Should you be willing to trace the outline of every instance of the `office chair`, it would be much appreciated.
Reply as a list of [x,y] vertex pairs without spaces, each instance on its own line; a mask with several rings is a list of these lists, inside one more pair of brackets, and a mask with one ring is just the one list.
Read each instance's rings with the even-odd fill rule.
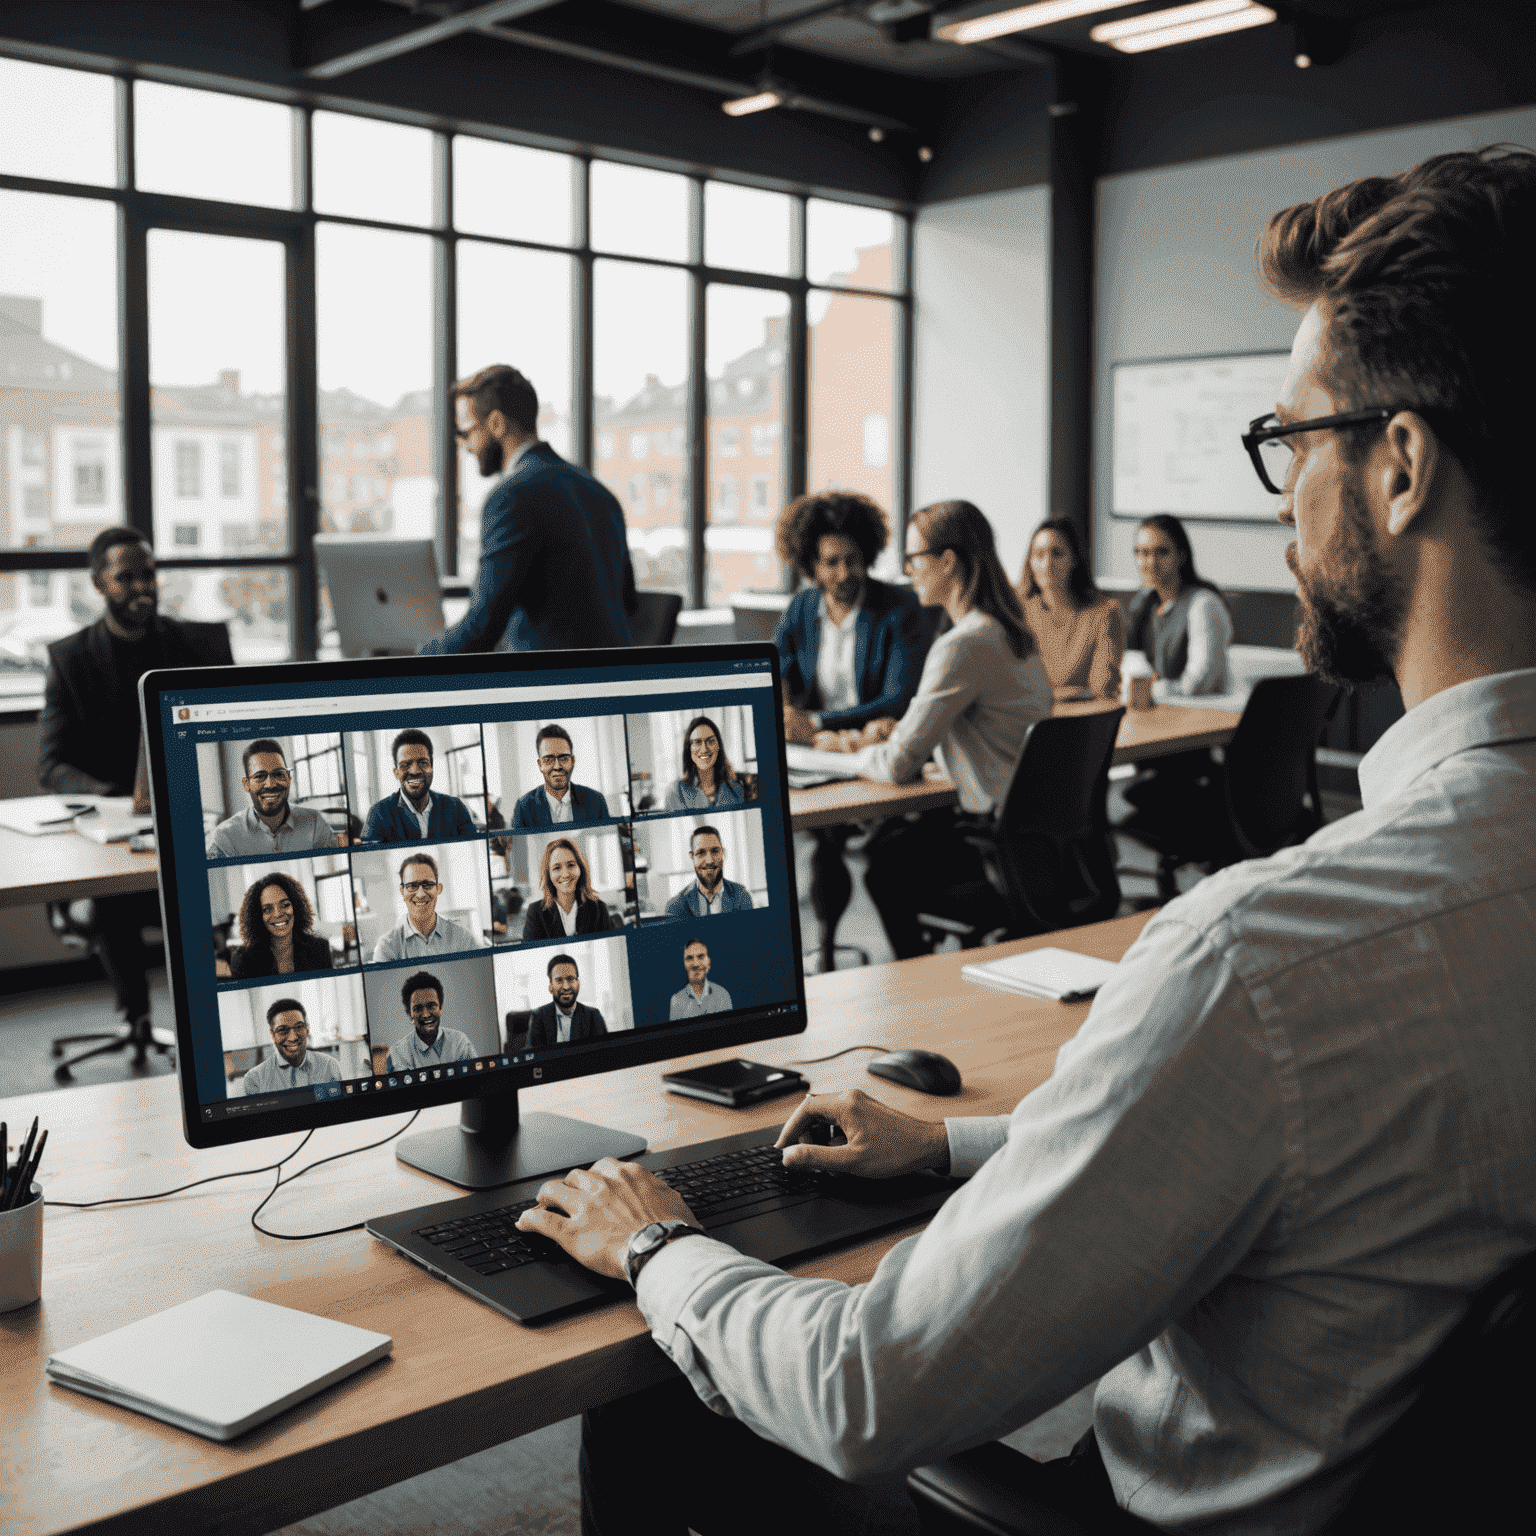
[[[1532,1252],[1499,1274],[1475,1296],[1465,1315],[1403,1389],[1416,1395],[1410,1407],[1359,1460],[1368,1469],[1326,1529],[1328,1536],[1350,1536],[1379,1529],[1397,1536],[1440,1536],[1452,1530],[1499,1529],[1527,1500],[1529,1431],[1528,1384],[1536,1356],[1536,1254]],[[1085,1523],[1022,1491],[1028,1483],[1024,1454],[996,1441],[911,1473],[906,1484],[919,1510],[924,1536],[1107,1536],[1155,1529],[1120,1509]]]
[[526,1047],[531,1023],[532,1010],[509,1010],[504,1017],[504,1049],[510,1053],[521,1051]]
[[961,822],[965,839],[980,851],[987,879],[945,890],[917,919],[928,941],[952,933],[968,948],[994,933],[1013,938],[1078,926],[1115,916],[1121,898],[1106,811],[1108,776],[1123,709],[1117,708],[1071,717],[1047,717],[1031,727],[999,817]]
[[[72,1081],[72,1066],[95,1056],[131,1050],[133,1067],[143,1066],[151,1049],[163,1055],[171,1052],[176,1044],[174,1032],[151,1026],[147,1016],[105,1031],[55,1037],[51,1044],[51,1056],[61,1059],[67,1046],[88,1044],[92,1047],[60,1063],[54,1070],[55,1080],[61,1084]],[[70,902],[47,903],[46,910],[50,928],[65,946],[88,955],[99,953],[100,936],[96,924],[95,903],[88,898]]]
[[[1158,855],[1156,879],[1160,902],[1178,897],[1177,870],[1185,864],[1201,864],[1207,874],[1249,858],[1264,857],[1305,840],[1323,824],[1315,757],[1317,744],[1343,693],[1340,689],[1311,673],[1286,677],[1268,677],[1257,680],[1221,764],[1213,762],[1207,784],[1186,812],[1160,820],[1139,814],[1115,825],[1115,832],[1145,846]],[[1143,873],[1122,868],[1119,873]]]
[[631,642],[637,646],[671,645],[674,640],[683,599],[678,594],[646,591],[637,592],[637,607],[630,617]]

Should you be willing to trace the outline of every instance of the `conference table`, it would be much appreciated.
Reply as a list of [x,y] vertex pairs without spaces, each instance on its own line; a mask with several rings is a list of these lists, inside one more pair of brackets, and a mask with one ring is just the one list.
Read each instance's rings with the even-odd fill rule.
[[[956,805],[959,800],[954,785],[930,763],[923,778],[899,786],[850,779],[790,792],[791,820],[795,831],[810,830],[816,835],[808,894],[819,928],[821,971],[830,971],[835,964],[836,928],[851,899],[852,882],[844,860],[843,847],[857,824]],[[1111,767],[1119,767],[1172,754],[1229,743],[1241,718],[1240,712],[1214,708],[1159,705],[1145,710],[1127,710],[1118,729]],[[1079,716],[1118,707],[1102,701],[1056,703],[1053,716]]]
[[[532,1329],[520,1326],[453,1290],[361,1231],[292,1244],[256,1234],[248,1219],[273,1177],[255,1174],[200,1187],[156,1202],[86,1211],[46,1209],[42,1302],[0,1317],[0,1500],[7,1536],[216,1530],[223,1536],[257,1536],[672,1376],[633,1303],[624,1299]],[[48,1383],[43,1372],[48,1354],[220,1287],[391,1334],[393,1355],[230,1444],[218,1444]],[[975,956],[955,953],[807,978],[809,1021],[805,1034],[752,1046],[754,1059],[782,1064],[860,1043],[939,1049],[959,1066],[965,1086],[956,1098],[933,1098],[868,1075],[860,1052],[806,1069],[816,1093],[858,1086],[905,1112],[927,1118],[1002,1114],[1051,1074],[1058,1048],[1078,1030],[1089,1008],[1027,999],[962,981],[959,967]],[[156,1077],[0,1102],[0,1115],[15,1129],[40,1112],[51,1134],[40,1178],[51,1200],[79,1200],[162,1190],[199,1178],[268,1164],[297,1145],[297,1135],[195,1153],[182,1139],[175,1079]],[[737,1111],[661,1092],[662,1063],[525,1091],[524,1103],[642,1132],[657,1150],[782,1122],[792,1099]],[[262,1222],[288,1233],[331,1228],[459,1193],[399,1163],[387,1143],[319,1169],[276,1196]],[[1116,960],[1150,917],[1141,914],[991,949],[992,957],[1053,944]],[[915,1225],[791,1266],[792,1273],[860,1282]],[[402,1123],[394,1116],[318,1131],[296,1166],[380,1139]],[[417,1127],[453,1124],[456,1108],[426,1110]],[[963,992],[965,1007],[942,1006]]]

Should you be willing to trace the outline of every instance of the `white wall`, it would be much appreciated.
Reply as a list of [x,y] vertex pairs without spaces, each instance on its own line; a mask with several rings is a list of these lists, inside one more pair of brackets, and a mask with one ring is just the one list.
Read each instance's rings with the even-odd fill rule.
[[[1254,247],[1273,213],[1362,176],[1395,174],[1434,154],[1506,141],[1536,147],[1536,110],[1521,109],[1325,140],[1299,146],[1105,178],[1099,183],[1096,315],[1094,489],[1095,570],[1107,576],[1135,577],[1131,555],[1136,523],[1109,517],[1111,489],[1112,365],[1118,361],[1289,348],[1297,315],[1266,295],[1257,276]],[[1198,522],[1190,530],[1202,573],[1226,586],[1293,591],[1282,553],[1293,535],[1279,525]]]
[[915,223],[914,507],[957,497],[975,502],[992,520],[1004,566],[1012,577],[1021,572],[1028,533],[1046,513],[1048,476],[1050,188],[1037,186],[936,204],[919,211]]

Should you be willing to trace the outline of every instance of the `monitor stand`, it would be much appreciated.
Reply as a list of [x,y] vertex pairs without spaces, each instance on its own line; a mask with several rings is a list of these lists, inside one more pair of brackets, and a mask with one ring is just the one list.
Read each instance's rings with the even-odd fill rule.
[[543,1111],[520,1116],[516,1090],[462,1102],[460,1125],[409,1135],[396,1144],[398,1161],[469,1190],[490,1189],[587,1165],[603,1157],[630,1158],[647,1150],[644,1137]]

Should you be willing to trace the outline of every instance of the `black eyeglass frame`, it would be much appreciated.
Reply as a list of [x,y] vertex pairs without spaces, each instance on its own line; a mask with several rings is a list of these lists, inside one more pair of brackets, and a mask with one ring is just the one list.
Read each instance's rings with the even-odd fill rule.
[[1284,488],[1273,484],[1263,463],[1259,449],[1264,442],[1308,431],[1332,429],[1372,424],[1383,425],[1401,412],[1413,412],[1433,425],[1446,420],[1452,413],[1443,409],[1406,403],[1389,407],[1376,407],[1266,428],[1263,423],[1275,420],[1275,413],[1270,412],[1251,421],[1248,432],[1242,434],[1241,440],[1264,488],[1275,495],[1285,495]]
[[905,554],[903,558],[902,569],[904,573],[910,571],[912,561],[921,556],[928,556],[937,557],[948,550],[955,550],[956,546],[945,544],[941,544]]

